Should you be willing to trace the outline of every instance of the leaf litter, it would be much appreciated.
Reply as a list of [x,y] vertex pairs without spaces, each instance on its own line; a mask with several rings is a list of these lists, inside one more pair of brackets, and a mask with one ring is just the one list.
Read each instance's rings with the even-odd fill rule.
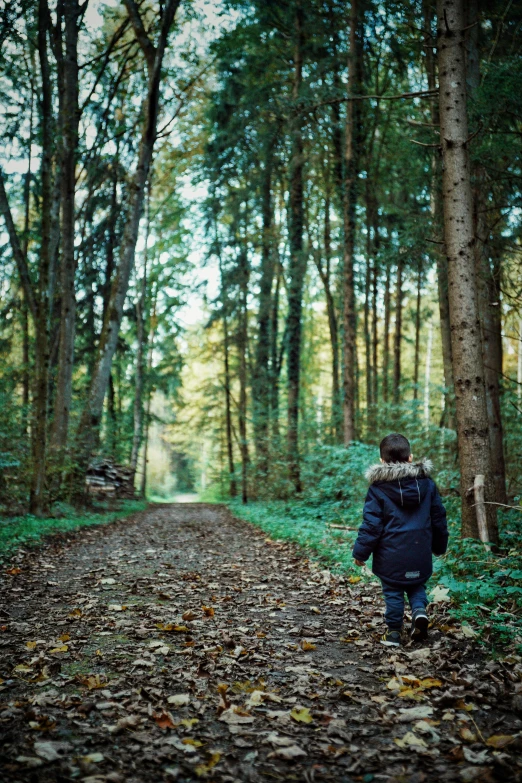
[[[158,506],[115,525],[48,542],[32,553],[19,552],[5,570],[0,587],[6,614],[2,616],[0,685],[1,781],[23,783],[79,780],[83,783],[130,783],[203,780],[231,783],[281,780],[422,783],[432,780],[483,783],[522,781],[522,659],[514,653],[494,659],[477,649],[473,627],[458,624],[451,615],[451,602],[442,588],[435,590],[429,642],[392,651],[379,645],[383,610],[379,586],[336,575],[302,554],[294,545],[273,541],[220,506]],[[53,583],[45,577],[51,566]]]

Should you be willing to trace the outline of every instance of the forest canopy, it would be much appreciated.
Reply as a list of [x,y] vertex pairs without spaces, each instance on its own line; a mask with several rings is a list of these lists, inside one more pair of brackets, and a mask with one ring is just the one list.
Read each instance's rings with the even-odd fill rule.
[[474,0],[351,1],[327,0],[180,2],[14,0],[4,5],[0,19],[0,212],[0,502],[4,513],[46,514],[60,504],[88,504],[86,476],[104,462],[125,467],[137,494],[167,497],[176,489],[247,501],[309,497],[327,487],[330,499],[350,501],[350,480],[339,481],[348,460],[362,473],[383,436],[396,430],[409,436],[414,456],[433,459],[442,493],[460,498],[463,535],[498,544],[497,509],[517,502],[521,489],[522,385],[521,160],[522,150],[522,8],[520,3]]

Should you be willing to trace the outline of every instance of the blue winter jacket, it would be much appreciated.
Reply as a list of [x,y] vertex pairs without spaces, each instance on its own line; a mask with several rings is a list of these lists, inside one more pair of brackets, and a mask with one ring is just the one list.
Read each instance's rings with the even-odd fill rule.
[[432,574],[432,554],[442,555],[446,552],[448,539],[446,512],[435,484],[429,475],[432,463],[426,461],[417,463],[386,463],[372,466],[365,474],[370,483],[363,511],[363,520],[353,550],[353,558],[365,562],[373,552],[373,573],[386,583],[396,587],[424,584]]

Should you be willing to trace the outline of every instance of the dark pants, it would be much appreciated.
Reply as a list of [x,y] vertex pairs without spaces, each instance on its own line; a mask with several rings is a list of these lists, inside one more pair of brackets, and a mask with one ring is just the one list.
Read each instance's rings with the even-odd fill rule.
[[400,630],[402,626],[405,605],[404,594],[406,592],[412,612],[418,609],[425,609],[428,603],[428,601],[425,589],[425,585],[413,585],[408,587],[400,588],[393,587],[382,582],[383,593],[386,606],[385,617],[385,622],[390,629],[396,630]]

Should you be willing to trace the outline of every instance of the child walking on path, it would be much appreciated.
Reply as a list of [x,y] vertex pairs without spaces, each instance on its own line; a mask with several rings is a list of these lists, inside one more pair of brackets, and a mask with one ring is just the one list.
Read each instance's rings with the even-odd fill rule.
[[427,461],[413,463],[409,440],[399,434],[389,434],[380,444],[381,463],[370,467],[366,474],[370,484],[363,511],[363,520],[352,553],[357,565],[362,566],[373,552],[373,573],[380,578],[386,607],[385,616],[387,630],[381,640],[384,645],[396,647],[400,646],[404,609],[404,592],[408,598],[412,612],[411,637],[416,640],[426,638],[428,626],[426,584],[432,573],[432,555],[443,555],[447,550],[448,534],[445,510],[435,483],[430,477],[431,462]]

